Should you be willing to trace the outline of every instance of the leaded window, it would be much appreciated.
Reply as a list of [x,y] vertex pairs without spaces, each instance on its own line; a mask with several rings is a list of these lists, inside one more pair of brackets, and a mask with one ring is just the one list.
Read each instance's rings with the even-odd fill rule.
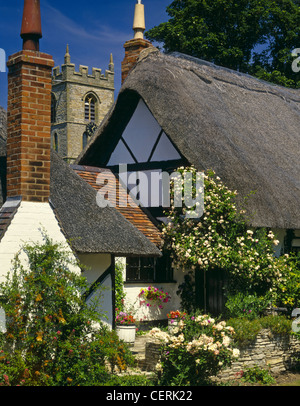
[[91,122],[95,122],[95,117],[96,101],[95,97],[92,95],[87,95],[85,99],[85,120]]

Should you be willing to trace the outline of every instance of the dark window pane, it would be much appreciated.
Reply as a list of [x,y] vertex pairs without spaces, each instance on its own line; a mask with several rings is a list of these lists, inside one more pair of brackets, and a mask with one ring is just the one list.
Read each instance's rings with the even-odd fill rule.
[[139,276],[139,269],[137,268],[127,268],[126,276],[126,280],[129,281],[138,281],[140,279]]

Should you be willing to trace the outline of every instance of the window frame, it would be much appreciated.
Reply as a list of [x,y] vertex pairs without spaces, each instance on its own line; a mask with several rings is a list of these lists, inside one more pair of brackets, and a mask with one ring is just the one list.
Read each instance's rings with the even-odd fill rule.
[[[162,258],[148,257],[138,257],[126,257],[125,282],[126,284],[143,283],[175,283],[173,276],[173,267],[172,269],[170,258],[166,256]],[[153,277],[149,278],[141,277],[145,271],[149,270],[150,266],[146,267],[140,266],[145,259],[149,260],[153,260]],[[165,274],[163,276],[159,269],[160,266],[159,263],[161,259],[166,260],[169,265],[165,267],[163,264],[163,269],[165,270]],[[137,278],[135,279],[129,276],[130,270],[137,268]],[[134,265],[130,265],[129,262],[134,260],[138,260],[138,266]]]
[[96,122],[96,110],[97,98],[92,93],[89,93],[85,96],[84,101],[84,120],[87,122]]

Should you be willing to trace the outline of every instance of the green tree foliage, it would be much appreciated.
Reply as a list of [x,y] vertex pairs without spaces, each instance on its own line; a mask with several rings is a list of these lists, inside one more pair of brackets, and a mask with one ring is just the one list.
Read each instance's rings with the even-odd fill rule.
[[300,5],[299,0],[194,0],[174,0],[167,8],[167,12],[170,17],[169,21],[163,23],[151,29],[145,34],[149,40],[161,42],[166,52],[172,52],[177,51],[212,62],[218,65],[254,75],[259,78],[290,87],[300,87],[300,74],[292,71],[292,62],[295,58],[291,54],[294,49],[299,48]]

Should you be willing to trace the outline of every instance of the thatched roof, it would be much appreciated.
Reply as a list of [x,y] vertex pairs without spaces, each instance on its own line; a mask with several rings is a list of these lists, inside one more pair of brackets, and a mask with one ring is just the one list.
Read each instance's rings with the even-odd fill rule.
[[300,162],[299,158],[300,118],[300,90],[291,90],[264,82],[252,77],[193,58],[182,55],[167,55],[159,53],[152,53],[141,60],[128,76],[122,87],[115,106],[107,116],[86,149],[76,162],[85,165],[104,166],[107,162],[108,156],[131,116],[139,99],[141,97],[160,125],[190,164],[195,165],[199,170],[213,169],[230,188],[238,191],[240,200],[251,192],[255,192],[248,203],[248,209],[252,216],[250,224],[254,226],[264,226],[276,228],[300,228]]

